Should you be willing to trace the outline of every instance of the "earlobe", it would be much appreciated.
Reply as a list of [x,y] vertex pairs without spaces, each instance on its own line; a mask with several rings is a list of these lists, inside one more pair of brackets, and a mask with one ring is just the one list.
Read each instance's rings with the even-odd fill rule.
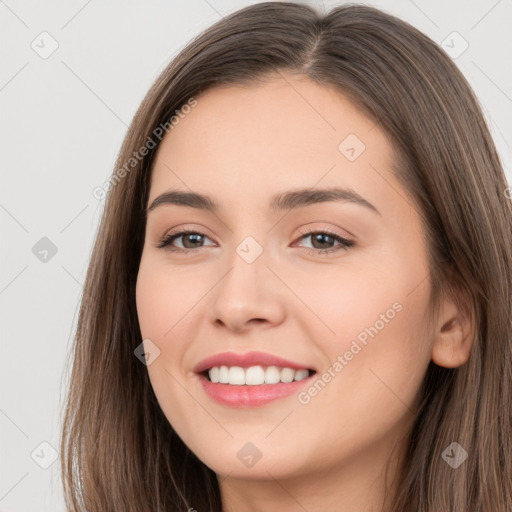
[[466,311],[462,308],[456,305],[453,301],[449,300],[444,304],[434,336],[434,342],[432,350],[432,361],[437,365],[448,368],[456,368],[466,363],[469,358],[475,335],[475,324],[473,316],[470,311]]

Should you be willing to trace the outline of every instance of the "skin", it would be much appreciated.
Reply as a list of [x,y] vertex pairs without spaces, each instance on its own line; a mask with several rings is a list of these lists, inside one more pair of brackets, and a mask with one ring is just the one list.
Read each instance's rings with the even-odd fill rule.
[[[227,87],[205,91],[194,108],[166,135],[158,150],[152,174],[148,205],[161,193],[176,189],[211,195],[222,207],[217,213],[176,205],[161,205],[148,213],[145,242],[137,281],[136,300],[142,337],[157,346],[161,353],[147,368],[158,401],[167,419],[189,448],[218,475],[225,511],[380,511],[386,485],[393,491],[392,479],[402,462],[402,437],[406,434],[421,382],[431,359],[442,366],[455,367],[466,362],[470,349],[471,326],[451,299],[443,301],[437,325],[428,325],[425,319],[431,290],[423,225],[411,199],[392,173],[393,145],[384,133],[338,92],[298,75],[284,75],[250,87]],[[397,302],[402,309],[305,405],[294,395],[255,408],[243,409],[217,404],[204,393],[192,368],[205,357],[224,351],[244,352],[254,350],[268,352],[318,369],[317,378],[350,348],[352,341],[366,328],[372,326]],[[270,210],[269,201],[274,194],[303,187],[327,188],[333,186],[351,188],[375,206],[380,214],[350,202],[323,202],[288,212]],[[352,247],[321,255],[321,247],[341,247],[333,238],[322,246],[304,232],[312,228],[316,231],[327,229],[354,242]],[[185,236],[174,240],[173,245],[189,252],[178,253],[157,246],[167,233],[180,231],[185,226],[205,235],[202,245]],[[367,148],[352,162],[337,148],[348,134],[355,134]],[[235,248],[249,235],[264,249],[252,264],[240,257]],[[252,442],[263,456],[251,468],[243,464],[236,455],[247,442]],[[390,456],[389,478],[386,483],[383,472]]]

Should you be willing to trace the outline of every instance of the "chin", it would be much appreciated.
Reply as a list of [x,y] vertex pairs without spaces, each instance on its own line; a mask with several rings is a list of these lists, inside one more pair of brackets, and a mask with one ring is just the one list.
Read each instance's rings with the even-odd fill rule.
[[236,438],[228,440],[222,445],[213,443],[199,447],[189,446],[190,448],[202,462],[216,473],[220,478],[224,477],[246,479],[264,480],[283,479],[300,476],[301,469],[308,466],[308,454],[302,453],[298,449],[301,443],[295,442],[287,446],[272,444],[269,440],[251,441],[241,440],[244,436],[236,436]]

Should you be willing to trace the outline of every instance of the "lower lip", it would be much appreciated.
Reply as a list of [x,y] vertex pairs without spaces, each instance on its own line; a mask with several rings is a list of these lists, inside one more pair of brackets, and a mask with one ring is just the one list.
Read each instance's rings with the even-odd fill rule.
[[199,375],[199,379],[202,386],[207,395],[214,400],[219,403],[233,407],[255,407],[298,393],[303,387],[311,382],[313,375],[304,379],[287,383],[283,383],[256,385],[233,385],[217,383],[213,383],[207,379],[204,375]]

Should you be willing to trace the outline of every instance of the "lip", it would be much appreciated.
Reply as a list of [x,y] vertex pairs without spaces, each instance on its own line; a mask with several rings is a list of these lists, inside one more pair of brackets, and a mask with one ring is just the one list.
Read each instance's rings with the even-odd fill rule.
[[235,366],[246,368],[253,366],[277,366],[283,368],[291,368],[296,370],[303,369],[308,369],[318,371],[314,368],[267,353],[255,351],[242,353],[228,352],[218,353],[203,360],[194,367],[193,371],[199,374],[215,366],[226,366],[230,367]]
[[[314,368],[267,353],[254,351],[242,353],[226,352],[213,355],[203,360],[193,368],[196,373],[203,390],[209,397],[218,403],[232,407],[247,408],[261,406],[280,398],[284,398],[299,392],[301,388],[310,385],[318,370]],[[230,367],[235,366],[246,368],[253,366],[277,366],[282,368],[303,369],[314,370],[313,374],[303,380],[284,383],[253,385],[233,385],[217,383],[213,383],[206,378],[204,372],[212,367],[224,365]]]
[[302,380],[288,383],[283,383],[256,385],[231,385],[227,384],[213,383],[207,379],[204,375],[198,374],[197,376],[204,391],[209,397],[218,403],[227,406],[241,408],[249,408],[261,406],[278,399],[287,397],[291,395],[296,394],[303,388],[310,385],[316,374],[314,374]]

